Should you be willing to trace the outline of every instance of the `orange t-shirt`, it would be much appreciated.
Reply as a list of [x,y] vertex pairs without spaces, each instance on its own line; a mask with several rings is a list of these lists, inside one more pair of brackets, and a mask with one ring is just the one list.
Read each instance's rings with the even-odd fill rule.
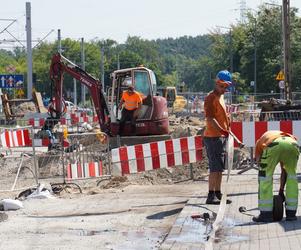
[[297,143],[297,138],[292,135],[288,133],[276,130],[271,130],[266,132],[257,140],[255,150],[255,156],[257,160],[259,156],[260,156],[265,148],[276,139],[283,136],[287,136],[293,138],[296,142]]
[[132,95],[129,95],[127,91],[123,91],[123,93],[121,99],[122,100],[124,101],[125,105],[125,109],[129,110],[133,110],[137,109],[139,104],[142,103],[142,99],[139,93],[135,91],[134,91]]
[[[204,104],[205,117],[208,118],[215,118],[222,128],[226,130],[229,130],[230,124],[230,120],[228,114],[227,114],[223,95],[219,96],[214,90],[207,95],[205,99]],[[219,130],[215,129],[206,119],[206,128],[204,132],[204,136],[207,137],[221,137],[222,135]]]

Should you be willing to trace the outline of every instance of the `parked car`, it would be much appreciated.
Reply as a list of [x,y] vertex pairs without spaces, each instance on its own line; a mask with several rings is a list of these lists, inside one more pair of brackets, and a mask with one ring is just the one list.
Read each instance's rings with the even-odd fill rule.
[[89,114],[92,114],[92,109],[90,108],[85,108],[77,106],[73,103],[69,101],[65,101],[66,106],[67,110],[67,112],[75,111],[76,112],[85,112]]

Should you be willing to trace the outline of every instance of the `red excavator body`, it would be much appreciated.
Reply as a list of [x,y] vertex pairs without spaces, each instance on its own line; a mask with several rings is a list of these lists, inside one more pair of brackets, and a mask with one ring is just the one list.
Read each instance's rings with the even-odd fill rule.
[[[95,108],[101,130],[112,136],[116,136],[119,129],[119,121],[121,117],[121,112],[117,108],[123,91],[127,89],[129,83],[135,87],[135,90],[141,94],[143,101],[136,123],[136,136],[155,135],[165,135],[169,133],[169,128],[167,102],[165,98],[156,95],[156,87],[157,87],[155,75],[151,70],[143,66],[134,68],[123,69],[114,71],[111,75],[112,83],[107,90],[107,95],[103,91],[103,87],[100,81],[60,54],[58,53],[53,56],[50,68],[50,77],[53,83],[53,100],[49,110],[52,118],[58,119],[65,113],[65,103],[63,97],[63,86],[64,74],[67,73],[87,87]],[[125,127],[121,136],[134,136],[129,122]]]

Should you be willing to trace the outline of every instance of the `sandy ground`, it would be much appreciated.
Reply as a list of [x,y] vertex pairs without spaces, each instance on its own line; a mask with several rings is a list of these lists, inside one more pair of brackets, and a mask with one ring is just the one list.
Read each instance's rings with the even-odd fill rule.
[[[127,249],[157,249],[168,233],[178,214],[184,206],[187,200],[196,195],[205,194],[207,190],[207,158],[200,163],[166,169],[161,169],[123,177],[114,176],[109,180],[101,181],[97,187],[97,180],[86,180],[79,183],[83,191],[81,195],[76,188],[68,188],[55,195],[53,199],[27,199],[23,201],[24,208],[17,211],[11,211],[0,214],[0,249]],[[31,170],[34,169],[30,156],[25,159],[16,186],[20,191],[11,192],[5,191],[11,188],[18,170],[21,157],[9,158],[3,157],[0,161],[0,199],[9,198],[14,199],[26,186],[36,185]],[[196,135],[204,123],[197,118],[170,116],[171,136],[177,138],[192,135]],[[48,168],[39,168],[40,173],[47,174],[53,178],[41,179],[38,181],[44,183],[49,187],[49,183],[62,182],[62,170],[55,163]],[[39,161],[39,165],[43,164]]]
[[184,206],[187,200],[197,193],[205,192],[207,184],[203,181],[187,182],[183,184],[161,185],[129,185],[123,188],[97,189],[84,194],[71,194],[65,192],[59,197],[52,199],[31,199],[23,201],[24,207],[22,210],[5,212],[8,216],[7,220],[0,222],[0,249],[123,249],[158,249],[161,243],[168,233],[178,214]]

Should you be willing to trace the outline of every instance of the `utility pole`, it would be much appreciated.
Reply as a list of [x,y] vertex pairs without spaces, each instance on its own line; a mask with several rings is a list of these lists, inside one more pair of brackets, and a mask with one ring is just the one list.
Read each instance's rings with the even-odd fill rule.
[[28,99],[32,99],[33,78],[32,75],[33,71],[32,64],[32,43],[31,24],[31,4],[30,2],[26,2],[26,31],[27,51],[27,97]]
[[117,56],[117,68],[119,71],[120,67],[120,56],[118,51]]
[[62,53],[61,38],[61,31],[62,30],[58,29],[58,52],[61,53]]
[[285,85],[284,91],[285,99],[287,100],[291,100],[292,98],[291,79],[291,75],[290,54],[290,1],[288,0],[283,0],[282,8],[283,32],[283,37],[284,57],[284,73],[285,81],[284,79]]
[[104,75],[104,46],[101,46],[100,51],[101,60],[100,63],[101,79],[102,89],[103,93],[105,92]]
[[230,35],[229,39],[229,43],[230,49],[229,47],[230,53],[230,70],[232,74],[233,72],[233,57],[232,42],[232,28],[230,28],[229,33],[229,37]]
[[[85,69],[85,60],[84,45],[84,38],[81,38],[81,67],[84,71]],[[86,101],[86,88],[82,83],[81,88],[81,99],[83,105]]]
[[254,27],[255,25],[254,36],[254,102],[256,101],[255,98],[256,100],[257,86],[257,21],[255,16],[255,22]]

